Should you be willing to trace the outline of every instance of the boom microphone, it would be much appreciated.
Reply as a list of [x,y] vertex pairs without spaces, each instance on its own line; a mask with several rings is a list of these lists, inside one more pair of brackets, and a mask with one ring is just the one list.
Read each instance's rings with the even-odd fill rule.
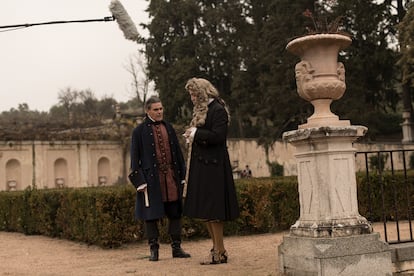
[[110,12],[111,10],[112,15],[117,22],[119,26],[119,27],[124,34],[125,38],[132,41],[139,42],[140,38],[140,36],[137,29],[135,24],[134,23],[131,19],[127,12],[124,8],[121,2],[117,0],[112,0],[109,6]]

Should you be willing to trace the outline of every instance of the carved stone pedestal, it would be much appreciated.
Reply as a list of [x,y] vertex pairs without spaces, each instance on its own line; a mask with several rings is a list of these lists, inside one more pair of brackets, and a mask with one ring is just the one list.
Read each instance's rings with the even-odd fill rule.
[[330,110],[330,103],[341,98],[346,89],[344,64],[337,61],[338,52],[351,44],[351,38],[338,34],[314,34],[291,40],[286,49],[302,59],[295,67],[297,90],[302,98],[312,103],[314,111],[305,124],[299,125],[298,130],[284,132],[283,139],[295,146],[298,170],[298,184],[300,207],[300,217],[295,224],[291,226],[289,236],[285,236],[283,242],[279,247],[279,270],[286,275],[318,275],[322,276],[341,275],[353,276],[360,275],[391,275],[391,254],[387,244],[381,241],[378,234],[373,234],[371,225],[358,211],[355,171],[355,150],[352,144],[357,138],[364,135],[368,128],[361,126],[352,126],[348,120],[342,120]]
[[337,237],[368,233],[372,232],[371,226],[364,217],[359,215],[357,197],[355,173],[355,150],[352,145],[353,141],[365,134],[366,128],[362,126],[349,126],[345,127],[324,127],[301,129],[284,133],[283,139],[296,147],[296,157],[298,169],[299,196],[301,210],[299,220],[291,228],[291,235],[313,237]]
[[334,127],[317,127],[285,132],[283,138],[296,147],[296,156],[298,168],[298,184],[300,207],[300,217],[295,224],[291,226],[289,236],[285,236],[282,243],[279,247],[279,265],[280,271],[288,275],[391,275],[391,257],[388,245],[381,241],[378,234],[373,234],[371,225],[358,211],[355,171],[355,150],[352,145],[353,141],[365,134],[366,128],[362,126],[338,126]]

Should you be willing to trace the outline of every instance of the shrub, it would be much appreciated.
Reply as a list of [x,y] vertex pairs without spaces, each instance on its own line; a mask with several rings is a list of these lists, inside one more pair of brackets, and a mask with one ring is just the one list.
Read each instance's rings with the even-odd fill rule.
[[409,158],[409,167],[410,169],[414,169],[414,154],[411,154]]
[[[37,234],[74,240],[107,248],[119,246],[126,243],[141,241],[145,238],[142,223],[134,220],[135,192],[131,185],[118,185],[111,187],[48,189],[43,190],[29,189],[22,191],[0,192],[0,231],[13,231],[28,234]],[[225,223],[225,235],[245,235],[286,230],[299,218],[299,204],[296,177],[273,177],[269,178],[247,178],[235,180],[241,215],[237,220]],[[381,220],[406,219],[411,215],[406,204],[396,204],[400,201],[413,202],[414,192],[410,185],[414,182],[414,176],[410,171],[407,177],[399,171],[393,174],[386,172],[379,174],[375,172],[368,177],[364,174],[357,173],[358,204],[360,214],[372,222]],[[209,237],[203,221],[183,217],[183,239],[195,239]],[[163,219],[160,223],[160,242],[170,242],[167,228],[167,220]]]
[[[34,189],[12,192],[0,192],[0,231],[15,231],[27,234],[38,234],[78,241],[105,247],[117,247],[125,243],[144,240],[143,224],[134,220],[135,192],[131,185],[117,185],[112,187],[48,189],[40,190]],[[285,230],[298,219],[299,209],[296,178],[280,177],[278,178],[248,178],[236,180],[236,187],[239,201],[241,215],[237,220],[225,223],[225,235],[264,233]],[[203,221],[183,217],[183,238],[188,239],[195,239],[209,236]],[[163,219],[160,223],[160,241],[169,243],[169,237],[167,231],[167,220]]]
[[377,154],[369,157],[369,158],[370,169],[375,171],[380,172],[384,171],[384,168],[389,155],[385,154]]
[[284,167],[278,163],[276,162],[267,162],[268,166],[269,166],[270,172],[271,177],[283,176],[284,172]]
[[368,178],[365,174],[357,174],[358,201],[360,214],[362,215],[372,222],[399,219],[407,219],[411,216],[411,212],[408,207],[409,202],[413,202],[414,191],[411,187],[414,181],[414,177],[409,175],[406,180],[402,172],[396,172],[393,174],[389,172],[386,172],[381,174],[375,173],[371,174]]

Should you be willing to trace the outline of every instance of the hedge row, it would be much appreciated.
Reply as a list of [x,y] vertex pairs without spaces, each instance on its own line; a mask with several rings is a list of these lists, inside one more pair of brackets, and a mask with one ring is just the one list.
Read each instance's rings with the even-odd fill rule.
[[412,208],[414,205],[414,177],[411,171],[405,174],[401,170],[393,173],[389,172],[385,172],[381,173],[377,172],[373,173],[368,177],[364,174],[357,174],[359,212],[369,220],[373,222],[382,221],[388,221],[413,219]]
[[[29,189],[24,191],[6,192],[0,192],[0,231],[8,231],[21,232],[29,235],[36,234],[67,239],[105,247],[117,247],[123,244],[138,241],[145,240],[142,221],[134,221],[135,191],[131,185],[118,185],[113,187],[87,188],[43,189],[45,190]],[[249,178],[236,180],[236,185],[241,212],[241,216],[236,220],[225,224],[225,235],[245,235],[280,231],[288,229],[299,217],[299,207],[296,177],[276,177],[274,178]],[[372,175],[368,178],[357,174],[359,209],[361,214],[371,221],[375,221],[412,218],[410,208],[407,204],[414,195],[411,187],[414,182],[413,177],[400,174],[395,175],[385,174],[380,175],[376,174]],[[200,221],[183,217],[183,239],[195,239],[208,236],[204,223]],[[163,242],[170,241],[167,232],[167,220],[161,221],[160,235]]]
[[37,234],[74,240],[106,247],[118,246],[123,243],[142,238],[141,225],[135,223],[132,216],[133,212],[134,201],[132,190],[123,185],[116,188],[93,188],[71,189],[50,189],[44,190],[28,189],[24,191],[10,192],[0,192],[0,230],[7,231],[21,232],[28,235]]
[[[20,232],[30,235],[36,234],[67,239],[105,247],[116,247],[131,242],[145,240],[142,222],[134,220],[135,191],[131,185],[118,185],[111,187],[89,188],[41,189],[41,190],[29,188],[23,191],[0,192],[0,231],[7,231]],[[242,235],[256,233],[265,233],[288,229],[299,216],[299,208],[296,178],[254,178],[237,180],[236,184],[241,211],[241,215],[239,219],[225,224],[225,231],[227,235]],[[194,239],[208,236],[203,222],[183,217],[183,238],[188,239]],[[167,228],[167,220],[162,220],[161,225],[161,241],[168,241]]]

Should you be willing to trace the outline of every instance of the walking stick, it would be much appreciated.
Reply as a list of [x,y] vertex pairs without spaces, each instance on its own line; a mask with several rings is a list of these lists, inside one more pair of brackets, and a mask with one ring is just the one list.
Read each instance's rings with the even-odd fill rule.
[[188,138],[186,138],[186,139],[188,146],[188,153],[187,157],[186,170],[185,181],[183,189],[183,198],[185,198],[187,193],[188,180],[190,167],[191,158],[192,146],[192,139]]

